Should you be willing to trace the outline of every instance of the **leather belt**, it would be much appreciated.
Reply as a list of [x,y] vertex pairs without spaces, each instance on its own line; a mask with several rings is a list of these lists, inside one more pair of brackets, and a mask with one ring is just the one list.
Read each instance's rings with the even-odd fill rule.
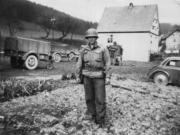
[[101,67],[97,67],[86,65],[85,65],[84,69],[90,71],[102,71],[105,70]]

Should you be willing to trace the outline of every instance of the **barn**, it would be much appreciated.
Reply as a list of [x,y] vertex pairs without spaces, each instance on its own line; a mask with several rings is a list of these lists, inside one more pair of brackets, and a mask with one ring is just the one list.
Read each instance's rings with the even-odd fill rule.
[[157,5],[133,5],[133,3],[131,3],[127,6],[121,7],[109,7],[105,8],[102,17],[99,22],[97,30],[99,35],[98,42],[103,45],[106,46],[110,45],[115,41],[120,45],[123,47],[123,59],[125,60],[140,61],[144,61],[146,62],[150,60],[150,54],[153,53],[158,52],[159,34],[159,26],[158,9]]

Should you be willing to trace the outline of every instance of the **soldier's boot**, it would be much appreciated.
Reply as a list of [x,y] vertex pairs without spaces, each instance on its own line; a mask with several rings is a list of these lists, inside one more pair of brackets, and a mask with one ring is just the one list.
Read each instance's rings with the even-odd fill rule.
[[95,123],[99,125],[100,128],[105,128],[106,124],[105,126],[105,120],[103,119],[97,119],[96,118]]
[[86,110],[85,116],[84,114],[83,120],[94,121],[95,121],[96,117],[96,115],[94,114],[92,114],[87,111]]

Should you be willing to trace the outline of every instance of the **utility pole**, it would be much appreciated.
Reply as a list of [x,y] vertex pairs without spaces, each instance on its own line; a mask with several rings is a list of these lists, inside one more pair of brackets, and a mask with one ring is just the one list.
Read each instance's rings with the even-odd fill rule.
[[54,26],[56,19],[55,17],[52,17],[50,21],[51,21],[52,25],[52,37],[54,41]]

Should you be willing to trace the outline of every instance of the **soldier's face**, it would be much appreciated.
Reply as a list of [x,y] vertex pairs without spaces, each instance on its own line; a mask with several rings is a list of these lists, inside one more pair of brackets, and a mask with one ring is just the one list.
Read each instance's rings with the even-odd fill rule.
[[87,37],[88,43],[92,45],[96,43],[97,38],[95,37],[89,37],[88,39]]

